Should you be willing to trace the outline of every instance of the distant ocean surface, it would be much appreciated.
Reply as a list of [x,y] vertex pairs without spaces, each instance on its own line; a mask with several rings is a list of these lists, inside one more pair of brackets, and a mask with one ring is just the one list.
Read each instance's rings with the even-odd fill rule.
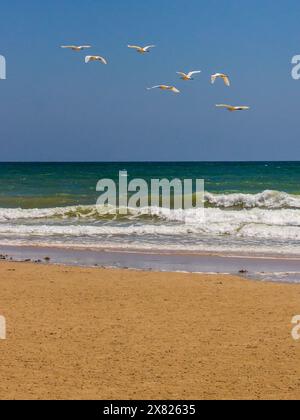
[[[28,163],[24,164],[0,163],[0,245],[33,245],[75,247],[98,249],[121,249],[126,250],[214,253],[249,255],[300,256],[300,163],[288,162],[260,162],[258,163],[64,163],[50,164]],[[186,223],[182,223],[182,213],[175,210],[170,212],[157,211],[150,217],[144,210],[131,212],[128,216],[100,216],[96,210],[95,205],[99,195],[96,191],[96,185],[99,179],[106,178],[118,180],[120,170],[127,170],[129,179],[142,178],[148,181],[153,178],[205,179],[205,223],[199,222],[199,209],[187,210]]]

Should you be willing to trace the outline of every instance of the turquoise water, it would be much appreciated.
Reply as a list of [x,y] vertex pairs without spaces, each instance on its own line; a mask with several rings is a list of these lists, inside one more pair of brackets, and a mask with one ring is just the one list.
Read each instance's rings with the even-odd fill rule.
[[[300,257],[300,163],[295,162],[223,163],[194,163],[36,163],[16,164],[4,163],[0,164],[0,245],[33,245],[132,250],[171,251],[177,252],[224,253],[247,255],[290,255]],[[205,179],[205,220],[200,220],[199,209],[180,211],[166,212],[156,209],[149,215],[144,209],[132,211],[125,217],[104,217],[97,212],[95,206],[99,193],[95,192],[98,179],[109,178],[117,181],[121,170],[127,170],[129,179],[142,178],[149,182],[152,178]]]
[[98,196],[95,189],[98,179],[107,178],[118,180],[119,171],[126,169],[130,178],[142,178],[148,181],[153,178],[205,179],[206,191],[217,194],[244,193],[254,194],[269,190],[273,190],[285,192],[292,194],[300,194],[300,162],[261,162],[259,163],[60,163],[54,164],[34,163],[18,164],[0,163],[0,207],[44,208],[53,207],[94,204]]

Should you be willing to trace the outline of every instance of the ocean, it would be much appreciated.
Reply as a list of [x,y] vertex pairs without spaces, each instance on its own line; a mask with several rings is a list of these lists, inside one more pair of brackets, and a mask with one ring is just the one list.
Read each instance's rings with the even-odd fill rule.
[[[237,256],[300,257],[300,162],[221,163],[122,163],[0,163],[0,246],[53,246],[57,247],[152,252],[166,252],[232,255]],[[96,210],[95,206],[99,193],[95,190],[98,179],[107,178],[117,181],[121,170],[127,170],[129,179],[142,178],[149,182],[152,178],[164,179],[205,179],[205,220],[201,222],[198,209],[186,210],[185,223],[182,218],[182,213],[177,210],[169,212],[153,210],[151,217],[144,209],[131,211],[127,216],[101,216]]]

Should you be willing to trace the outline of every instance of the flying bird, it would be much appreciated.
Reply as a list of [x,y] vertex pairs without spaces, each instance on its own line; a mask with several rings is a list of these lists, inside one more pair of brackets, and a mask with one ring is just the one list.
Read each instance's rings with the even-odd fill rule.
[[216,73],[211,76],[211,83],[214,84],[216,80],[216,79],[220,78],[224,81],[225,85],[229,87],[230,85],[230,81],[229,77],[225,74],[220,73]]
[[155,45],[151,45],[143,47],[139,46],[132,45],[128,45],[128,48],[133,49],[135,49],[138,53],[142,54],[149,53],[152,48],[155,48]]
[[154,86],[150,88],[147,88],[147,90],[158,89],[164,90],[171,91],[178,94],[179,93],[181,92],[177,89],[177,88],[173,86],[163,85],[157,85],[159,86]]
[[66,49],[70,49],[74,51],[80,51],[91,48],[91,46],[89,45],[78,46],[74,45],[69,45],[65,46],[61,46],[61,48]]
[[182,80],[187,81],[193,80],[193,77],[192,76],[196,74],[200,74],[202,72],[200,71],[192,71],[188,73],[181,72],[177,72],[178,75],[180,75]]
[[85,59],[85,63],[87,63],[97,61],[101,62],[101,63],[106,65],[107,64],[108,64],[106,59],[100,56],[86,56]]
[[231,112],[240,111],[248,110],[251,108],[248,106],[236,106],[221,104],[219,104],[215,107],[222,108],[226,109]]

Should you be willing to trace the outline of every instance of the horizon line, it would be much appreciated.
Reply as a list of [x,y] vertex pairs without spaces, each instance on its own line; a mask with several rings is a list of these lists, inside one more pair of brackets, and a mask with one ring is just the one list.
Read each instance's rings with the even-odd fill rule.
[[202,160],[180,160],[176,161],[154,160],[142,160],[138,161],[134,160],[132,161],[128,160],[102,161],[95,161],[91,160],[85,161],[77,160],[79,161],[55,161],[57,160],[49,161],[40,161],[0,161],[0,165],[3,164],[127,164],[143,164],[147,163],[151,164],[162,163],[168,164],[181,163],[300,163],[300,160]]

